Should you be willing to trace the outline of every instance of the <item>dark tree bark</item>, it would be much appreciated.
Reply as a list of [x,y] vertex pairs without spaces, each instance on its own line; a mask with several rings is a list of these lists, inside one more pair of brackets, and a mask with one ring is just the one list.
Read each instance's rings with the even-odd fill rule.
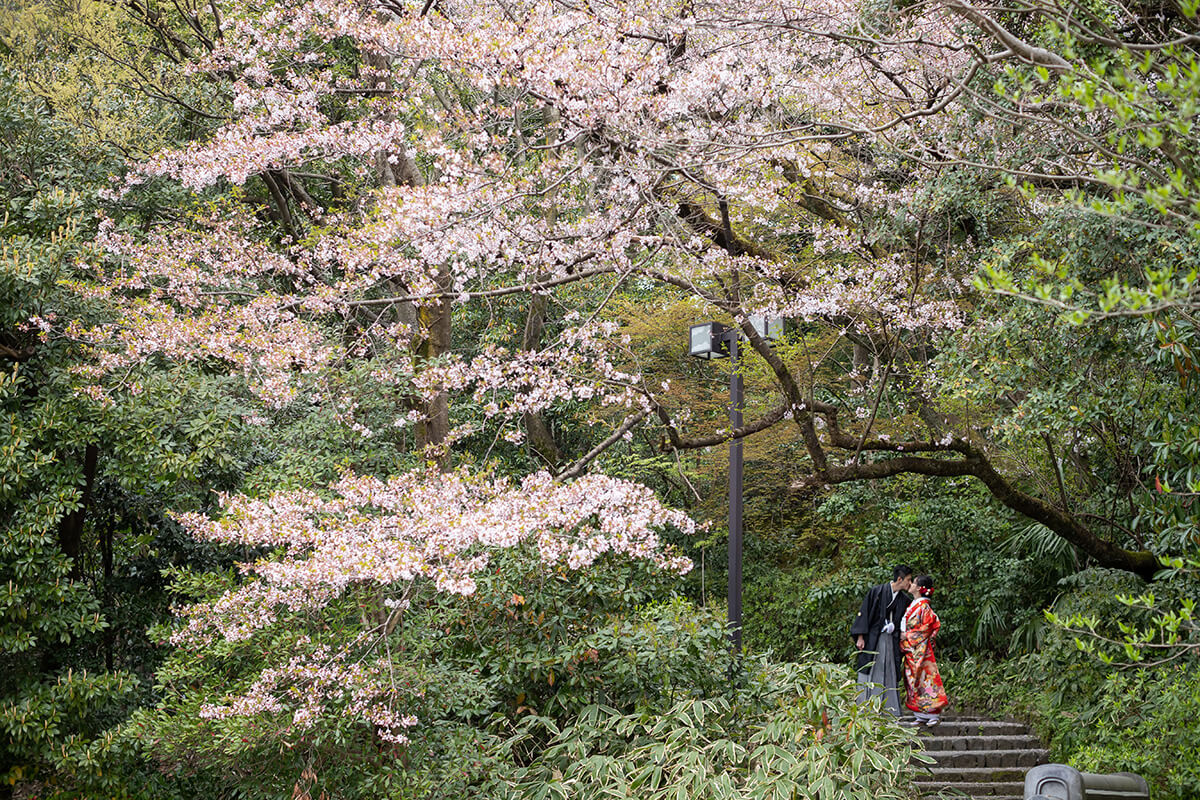
[[[420,307],[418,314],[421,327],[426,335],[417,348],[417,358],[429,360],[442,355],[449,350],[451,342],[451,304],[443,299]],[[449,432],[448,392],[441,391],[424,402],[425,415],[417,430],[418,445],[422,447],[439,445],[445,440]],[[440,469],[446,470],[450,467],[449,452],[438,452],[435,459]],[[439,275],[439,284],[446,290],[449,286],[449,276],[444,268]]]
[[98,446],[90,443],[85,449],[83,460],[83,469],[84,485],[78,508],[66,515],[60,523],[58,535],[60,548],[73,562],[72,577],[79,577],[81,570],[79,557],[81,549],[83,529],[87,510],[90,505],[98,461]]
[[[557,470],[562,457],[557,444],[542,414],[537,412],[525,412],[522,417],[529,448],[547,464],[552,472]],[[526,319],[523,340],[523,350],[535,350],[540,345],[545,325],[545,318],[548,305],[548,295],[536,294],[532,296]]]

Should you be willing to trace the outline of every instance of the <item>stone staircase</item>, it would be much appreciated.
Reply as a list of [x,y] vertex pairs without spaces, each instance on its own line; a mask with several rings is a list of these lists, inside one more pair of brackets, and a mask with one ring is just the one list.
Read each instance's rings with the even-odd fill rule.
[[1048,752],[1024,724],[966,716],[943,717],[938,726],[921,729],[921,738],[925,746],[925,754],[933,758],[936,764],[923,766],[915,782],[923,798],[975,798],[979,800],[1023,800],[1025,774],[1030,768],[1048,762]]

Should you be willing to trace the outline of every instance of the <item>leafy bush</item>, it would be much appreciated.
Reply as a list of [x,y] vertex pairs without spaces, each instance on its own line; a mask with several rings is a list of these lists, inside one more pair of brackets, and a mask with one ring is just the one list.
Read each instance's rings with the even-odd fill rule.
[[[960,707],[1030,720],[1051,750],[1052,759],[1094,773],[1129,771],[1144,776],[1151,785],[1153,797],[1169,800],[1196,797],[1200,787],[1200,661],[1181,646],[1169,661],[1120,667],[1098,659],[1092,641],[1060,625],[1050,625],[1039,650],[995,663],[971,657],[940,664],[946,686]],[[1144,625],[1150,612],[1121,603],[1121,594],[1140,590],[1143,582],[1127,573],[1093,568],[1061,581],[1064,592],[1055,605],[1052,617],[1068,619],[1084,613],[1095,621],[1094,633],[1117,636]],[[1159,594],[1172,595],[1172,589],[1158,585]]]
[[[317,617],[302,615],[241,642],[219,641],[197,657],[178,650],[158,674],[164,699],[157,708],[139,712],[121,729],[120,751],[147,759],[178,794],[186,785],[204,785],[212,796],[269,799],[307,791],[312,797],[431,798],[554,796],[568,783],[575,798],[604,793],[623,782],[648,799],[663,793],[677,771],[699,788],[696,797],[732,797],[799,786],[804,797],[901,797],[913,741],[909,733],[885,722],[878,709],[854,705],[855,686],[849,673],[824,664],[782,665],[751,659],[731,681],[728,643],[722,619],[679,598],[670,599],[665,578],[647,567],[609,558],[573,573],[547,572],[530,552],[499,553],[472,597],[447,596],[415,583],[405,618],[380,645],[404,712],[417,716],[406,743],[383,743],[360,717],[327,713],[310,726],[298,726],[289,713],[215,717],[200,710],[244,691],[274,653],[295,653],[318,641],[329,644],[373,613],[369,592],[351,593]],[[179,588],[192,595],[214,594],[231,583],[233,575],[182,576]]]
[[[533,553],[498,552],[470,598],[434,592],[431,586],[414,582],[408,595],[408,609],[370,657],[383,656],[399,706],[418,720],[405,744],[384,743],[349,707],[343,715],[328,712],[308,725],[297,725],[290,712],[215,717],[201,710],[245,692],[266,666],[317,647],[350,648],[356,635],[378,633],[379,597],[367,587],[351,592],[318,615],[303,613],[241,642],[216,641],[199,655],[177,650],[157,674],[163,699],[157,707],[137,713],[122,729],[121,744],[179,785],[208,781],[217,795],[272,799],[299,790],[339,797],[461,797],[508,768],[500,758],[497,733],[532,715],[566,726],[586,707],[596,703],[628,711],[711,694],[724,683],[727,645],[722,622],[681,600],[653,602],[664,594],[666,578],[646,568],[609,558],[576,572],[547,572]],[[233,584],[233,574],[181,575],[176,588],[191,597],[214,596]]]
[[750,665],[744,680],[728,695],[679,700],[664,708],[648,707],[630,713],[604,706],[590,706],[564,728],[545,717],[523,719],[504,748],[519,764],[523,750],[549,733],[549,742],[528,766],[517,769],[502,782],[489,787],[489,795],[511,799],[635,797],[651,800],[670,797],[709,800],[758,797],[845,799],[905,798],[911,795],[909,763],[916,739],[907,731],[882,718],[877,708],[854,704],[855,684],[838,669],[815,663],[779,665],[760,661]]
[[1131,771],[1145,777],[1151,785],[1152,796],[1165,800],[1200,797],[1200,662],[1163,668],[1140,669],[1112,674],[1107,677],[1092,709],[1080,714],[1079,721],[1088,729],[1087,741],[1070,756],[1070,763],[1082,770],[1093,772]]
[[840,485],[823,503],[818,512],[824,526],[843,530],[844,545],[836,558],[824,555],[799,559],[801,565],[769,571],[756,581],[747,578],[746,609],[750,643],[792,657],[809,647],[827,658],[849,662],[854,654],[848,628],[867,588],[890,579],[893,566],[904,562],[934,577],[937,587],[934,603],[942,622],[938,655],[956,659],[971,653],[1003,654],[1034,649],[1042,632],[1041,609],[1052,600],[1054,584],[1063,573],[1020,537],[1012,516],[975,484],[965,481],[937,481],[911,476],[892,480],[883,485]]
[[849,628],[867,587],[883,579],[862,568],[833,572],[830,562],[817,558],[810,566],[787,571],[773,570],[746,584],[745,592],[745,641],[756,650],[768,651],[783,659],[792,660],[814,653],[822,660],[848,662],[852,660],[852,645]]

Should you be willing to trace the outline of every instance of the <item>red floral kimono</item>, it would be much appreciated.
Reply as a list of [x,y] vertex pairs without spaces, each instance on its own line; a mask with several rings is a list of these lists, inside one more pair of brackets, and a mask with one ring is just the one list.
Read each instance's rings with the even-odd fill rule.
[[936,663],[933,646],[936,633],[940,627],[940,621],[931,608],[928,597],[917,597],[906,611],[900,642],[900,648],[904,656],[904,677],[907,694],[907,708],[920,714],[937,715],[949,704]]

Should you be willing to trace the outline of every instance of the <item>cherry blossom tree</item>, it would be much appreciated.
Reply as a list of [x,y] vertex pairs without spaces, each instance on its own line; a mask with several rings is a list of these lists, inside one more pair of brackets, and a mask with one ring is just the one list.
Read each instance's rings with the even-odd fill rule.
[[663,508],[648,489],[600,476],[587,476],[566,485],[542,472],[515,485],[459,474],[429,476],[413,473],[386,480],[348,475],[333,488],[333,500],[310,491],[284,492],[261,499],[228,497],[219,521],[195,513],[180,518],[197,537],[214,541],[281,548],[283,557],[244,564],[243,570],[252,580],[210,602],[202,602],[180,610],[188,623],[171,637],[173,644],[199,650],[217,640],[239,642],[297,612],[319,611],[349,591],[370,585],[385,591],[379,626],[369,627],[339,650],[309,639],[296,643],[287,663],[264,670],[246,693],[203,708],[201,715],[213,718],[289,711],[293,726],[303,729],[325,714],[347,713],[371,723],[382,738],[402,745],[416,719],[403,708],[404,696],[390,678],[386,650],[377,650],[378,638],[390,635],[408,606],[414,582],[427,578],[438,591],[467,596],[475,593],[475,574],[489,567],[489,552],[531,542],[545,566],[584,567],[609,552],[652,561],[657,567],[681,573],[691,568],[690,560],[665,550],[656,532],[669,525],[690,533],[696,527],[684,514]]
[[[195,191],[229,190],[261,180],[270,199],[267,220],[247,217],[238,200],[212,204],[144,236],[106,222],[94,281],[79,290],[105,297],[118,311],[113,323],[68,331],[96,349],[88,393],[127,391],[131,366],[159,357],[215,361],[240,371],[268,408],[286,407],[319,386],[322,371],[367,354],[390,354],[374,377],[411,401],[396,408],[396,425],[423,425],[430,455],[446,463],[455,440],[471,430],[451,423],[446,396],[469,391],[488,417],[532,427],[539,414],[564,401],[595,403],[615,414],[615,435],[558,470],[565,477],[580,475],[604,445],[639,424],[661,426],[671,449],[703,448],[790,422],[805,449],[798,488],[912,473],[979,478],[1003,503],[1052,529],[1105,564],[1150,574],[1155,558],[1111,543],[1062,506],[1021,488],[997,467],[985,431],[939,405],[925,365],[933,348],[968,322],[969,290],[984,237],[930,194],[931,180],[953,169],[990,169],[1051,186],[1090,182],[1115,149],[1075,147],[1105,125],[1105,112],[1083,109],[1085,125],[1064,124],[1075,110],[1032,99],[1037,84],[1080,72],[1080,60],[1031,43],[990,11],[962,3],[924,4],[883,13],[832,2],[717,4],[444,3],[359,5],[323,1],[237,3],[222,11],[216,32],[185,60],[228,92],[227,118],[207,139],[136,164],[113,197],[126,195],[146,180],[172,179]],[[664,296],[693,302],[699,314],[733,321],[774,377],[776,402],[738,430],[697,430],[667,398],[662,376],[642,374],[631,344],[604,314],[612,295],[631,284],[659,286]],[[558,337],[527,336],[520,346],[493,346],[467,358],[448,351],[453,309],[516,295],[537,298],[586,282],[597,302],[567,318]],[[784,316],[815,332],[786,354],[759,336],[749,321],[757,312]],[[1010,137],[1036,132],[1051,142],[1035,155],[1000,158]],[[1018,8],[1018,18],[1067,21],[1070,7]],[[829,381],[827,368],[848,351],[850,368]],[[1006,75],[1018,90],[997,94],[992,83]],[[1170,47],[1169,30],[1152,45]]]

